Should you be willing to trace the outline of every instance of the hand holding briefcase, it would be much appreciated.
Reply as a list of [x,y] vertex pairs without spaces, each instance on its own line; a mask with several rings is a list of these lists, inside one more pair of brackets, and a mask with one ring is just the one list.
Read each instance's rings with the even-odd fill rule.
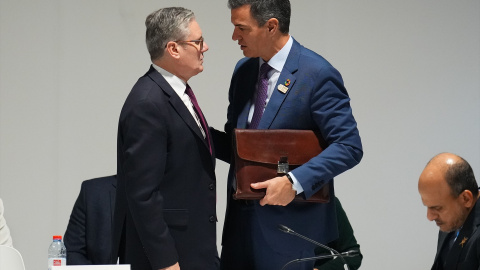
[[[289,171],[305,163],[323,151],[327,146],[322,137],[310,130],[284,130],[234,129],[234,143],[235,165],[236,188],[235,199],[254,200],[262,199],[266,194],[265,189],[258,190],[251,188],[250,184],[265,181],[280,176],[285,175]],[[297,195],[294,200],[296,201],[326,203],[330,201],[329,184],[325,184],[321,189],[307,200],[304,199],[303,194]]]

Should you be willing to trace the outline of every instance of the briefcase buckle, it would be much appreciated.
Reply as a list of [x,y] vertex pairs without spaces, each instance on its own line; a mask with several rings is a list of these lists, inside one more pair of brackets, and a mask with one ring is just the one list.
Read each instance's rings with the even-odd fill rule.
[[278,162],[277,173],[278,174],[287,174],[289,172],[289,168],[288,157],[286,156],[282,156]]

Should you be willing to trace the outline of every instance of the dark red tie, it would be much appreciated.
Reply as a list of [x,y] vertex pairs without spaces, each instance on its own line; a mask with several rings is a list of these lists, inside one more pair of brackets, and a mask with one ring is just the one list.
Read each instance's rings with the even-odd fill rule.
[[187,85],[185,92],[189,97],[194,107],[194,109],[197,115],[200,120],[202,127],[205,133],[206,138],[205,138],[209,147],[210,154],[212,154],[212,148],[210,144],[210,137],[208,127],[205,120],[203,116],[203,114],[199,106],[196,98],[192,90],[188,84]]

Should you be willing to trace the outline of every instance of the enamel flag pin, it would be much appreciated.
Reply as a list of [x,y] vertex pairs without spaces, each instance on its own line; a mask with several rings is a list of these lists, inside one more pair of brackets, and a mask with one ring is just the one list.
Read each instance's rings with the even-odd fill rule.
[[288,90],[288,86],[289,86],[291,82],[290,79],[287,79],[283,85],[281,84],[278,85],[277,89],[281,92],[285,94]]

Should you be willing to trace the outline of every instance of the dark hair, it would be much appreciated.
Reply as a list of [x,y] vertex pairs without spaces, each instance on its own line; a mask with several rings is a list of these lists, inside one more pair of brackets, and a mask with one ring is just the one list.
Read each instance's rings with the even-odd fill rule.
[[289,0],[228,0],[228,7],[231,9],[235,9],[245,5],[249,5],[252,16],[257,22],[259,26],[263,26],[268,20],[272,18],[276,18],[279,22],[279,30],[286,35],[289,31],[290,20],[291,14],[291,6]]
[[194,13],[190,10],[180,7],[170,7],[168,8],[163,8],[156,11],[147,16],[145,23],[146,27],[146,40],[147,48],[150,54],[151,60],[162,58],[167,42],[183,39],[187,37],[189,33],[189,25],[191,21],[195,19]]
[[451,189],[452,195],[457,198],[464,190],[468,190],[472,192],[473,196],[476,198],[478,195],[478,185],[475,179],[473,171],[471,167],[467,161],[460,157],[460,162],[457,162],[452,165],[446,170],[445,177],[446,180]]

